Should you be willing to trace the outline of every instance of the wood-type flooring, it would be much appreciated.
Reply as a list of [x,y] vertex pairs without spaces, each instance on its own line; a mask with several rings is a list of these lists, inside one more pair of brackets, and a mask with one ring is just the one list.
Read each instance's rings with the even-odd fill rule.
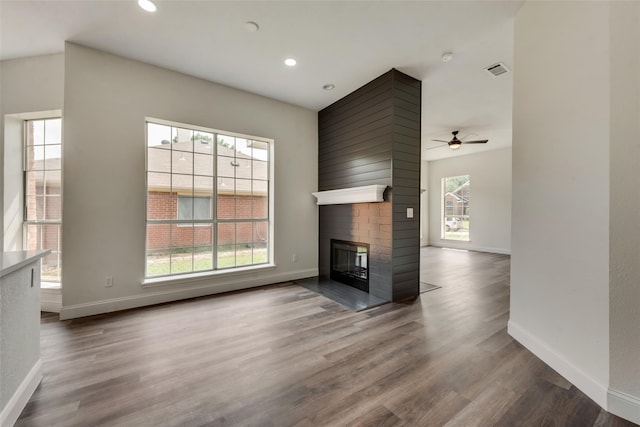
[[23,412],[16,426],[473,426],[633,426],[606,412],[510,337],[505,330],[509,314],[509,256],[428,248],[422,251],[421,280],[442,287],[411,302],[387,304],[357,313],[296,284],[285,284],[61,322],[55,315],[43,314],[41,338],[45,377]]

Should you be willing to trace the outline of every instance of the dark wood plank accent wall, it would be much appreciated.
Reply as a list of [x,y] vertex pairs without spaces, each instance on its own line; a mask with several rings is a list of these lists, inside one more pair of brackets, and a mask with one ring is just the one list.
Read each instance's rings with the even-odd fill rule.
[[[382,298],[395,301],[419,295],[419,229],[421,82],[393,69],[319,112],[319,191],[347,188],[376,184],[388,185],[384,203],[320,206],[319,255],[319,275],[329,277],[330,238],[370,243],[370,293]],[[407,218],[407,207],[414,209],[414,219]]]
[[[394,113],[392,175],[393,197],[393,225],[392,262],[393,302],[419,295],[420,253],[419,223],[420,219],[420,177],[421,155],[420,135],[421,131],[421,82],[397,71],[394,75]],[[414,215],[412,219],[407,218],[407,208],[413,208]]]
[[392,157],[393,109],[391,72],[387,73],[319,112],[319,153],[318,159],[319,191],[354,187],[373,184],[391,185]]

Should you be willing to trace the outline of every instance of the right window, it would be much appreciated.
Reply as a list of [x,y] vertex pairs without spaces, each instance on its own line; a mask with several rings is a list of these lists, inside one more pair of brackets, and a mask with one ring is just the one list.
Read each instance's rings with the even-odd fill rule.
[[442,211],[442,228],[441,235],[442,239],[469,241],[470,209],[470,175],[463,175],[461,176],[447,177],[442,179],[443,208]]
[[269,263],[273,238],[269,235],[273,219],[271,215],[273,200],[271,196],[272,141],[204,128],[162,121],[148,121],[147,125],[146,200],[147,211],[146,226],[146,278],[237,268]]

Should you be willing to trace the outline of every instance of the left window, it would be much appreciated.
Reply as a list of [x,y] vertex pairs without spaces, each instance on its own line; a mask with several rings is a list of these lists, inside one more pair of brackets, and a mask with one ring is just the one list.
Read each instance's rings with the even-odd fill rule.
[[26,250],[43,250],[50,249],[51,253],[42,260],[42,270],[41,277],[43,282],[60,283],[62,271],[61,233],[62,223],[62,121],[60,117],[54,118],[25,121],[24,192],[24,246]]

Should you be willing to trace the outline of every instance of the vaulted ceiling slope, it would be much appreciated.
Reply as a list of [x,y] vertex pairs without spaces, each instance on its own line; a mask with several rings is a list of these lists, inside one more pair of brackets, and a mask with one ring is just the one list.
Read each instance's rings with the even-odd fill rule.
[[[135,0],[111,1],[57,1],[3,0],[0,4],[0,60],[63,52],[65,40],[145,62],[315,110],[320,110],[390,69],[395,68],[423,81],[423,141],[448,138],[451,130],[460,129],[462,134],[471,133],[490,140],[489,148],[510,145],[511,101],[511,75],[496,79],[482,69],[497,62],[512,65],[512,22],[523,1],[171,1],[156,0],[157,11],[152,14],[141,9]],[[424,154],[433,158],[451,151],[430,142],[424,145]],[[259,31],[249,32],[245,25],[248,20],[259,24]],[[441,60],[443,52],[453,52],[453,59],[446,63]],[[286,67],[284,60],[291,57],[297,60],[296,67]],[[328,83],[336,86],[331,92],[321,88]]]

